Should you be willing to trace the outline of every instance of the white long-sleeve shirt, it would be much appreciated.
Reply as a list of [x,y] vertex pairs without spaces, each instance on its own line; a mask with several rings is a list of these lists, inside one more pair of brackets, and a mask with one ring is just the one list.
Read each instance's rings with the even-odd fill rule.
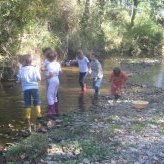
[[30,89],[38,89],[38,81],[41,80],[41,76],[39,71],[40,70],[33,66],[25,66],[21,68],[20,68],[17,76],[19,81],[21,82],[23,92],[24,91]]
[[88,58],[84,56],[82,59],[76,58],[76,59],[78,63],[80,73],[81,72],[88,72],[88,66],[89,62]]

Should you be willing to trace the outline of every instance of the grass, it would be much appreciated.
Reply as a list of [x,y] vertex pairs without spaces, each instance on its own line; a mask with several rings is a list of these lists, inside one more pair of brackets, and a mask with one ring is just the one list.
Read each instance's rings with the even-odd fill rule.
[[117,131],[117,130],[121,130],[121,128],[122,130],[121,125],[117,124],[108,124],[106,128],[104,130],[104,134],[106,134],[110,136],[111,137],[116,135]]
[[133,131],[136,131],[134,132],[138,133],[140,132],[144,129],[145,125],[144,123],[137,123],[133,125],[132,125],[130,129]]
[[106,158],[104,157],[111,155],[112,153],[112,152],[111,148],[106,145],[102,144],[99,140],[97,140],[91,136],[88,136],[88,139],[81,139],[73,140],[70,138],[69,140],[65,140],[59,143],[57,143],[53,145],[54,153],[54,157],[55,161],[61,161],[64,163],[71,162],[74,160],[78,161],[79,162],[86,158],[90,161],[96,161],[101,160]]
[[93,139],[95,138],[91,139],[91,138],[87,140],[84,140],[80,143],[82,155],[82,157],[85,157],[91,160],[92,162],[92,160],[95,161],[104,159],[105,157],[110,155],[112,152],[109,147],[104,145],[97,140]]
[[48,147],[48,137],[46,135],[33,133],[31,136],[26,139],[21,141],[21,142],[10,148],[6,155],[7,160],[11,162],[16,162],[18,159],[20,162],[26,160],[24,159],[28,159],[30,161],[35,161],[36,163],[36,159],[45,153]]
[[162,127],[163,129],[164,125],[164,119],[163,112],[161,112],[161,113],[148,120],[147,123],[148,124],[158,125]]

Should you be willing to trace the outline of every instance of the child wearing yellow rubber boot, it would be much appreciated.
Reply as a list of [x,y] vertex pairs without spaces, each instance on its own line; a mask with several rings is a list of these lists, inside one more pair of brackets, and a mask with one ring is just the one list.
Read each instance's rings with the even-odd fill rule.
[[41,112],[40,103],[39,94],[39,90],[38,81],[42,80],[41,79],[41,76],[38,68],[35,67],[31,65],[32,61],[32,56],[29,54],[27,54],[22,56],[21,61],[22,66],[19,70],[17,77],[18,77],[18,81],[21,82],[22,89],[23,91],[25,107],[25,118],[27,122],[28,126],[28,130],[31,132],[30,120],[31,116],[31,100],[33,97],[33,104],[36,111],[37,118],[41,118],[42,117]]

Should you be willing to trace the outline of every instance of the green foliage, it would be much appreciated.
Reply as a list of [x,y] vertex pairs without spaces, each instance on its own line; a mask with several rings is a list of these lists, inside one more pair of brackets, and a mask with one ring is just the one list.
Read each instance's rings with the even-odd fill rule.
[[132,28],[130,28],[127,24],[126,28],[127,30],[123,35],[122,46],[123,48],[127,46],[128,44],[129,52],[134,52],[135,54],[132,53],[132,55],[136,55],[139,53],[136,51],[140,51],[139,56],[142,52],[145,55],[149,56],[152,55],[158,55],[163,54],[159,51],[161,50],[161,46],[163,35],[161,30],[149,17],[148,19],[144,21],[142,19],[144,18],[139,18],[135,21],[137,21],[136,25]]
[[[1,0],[0,3],[0,54],[6,57],[24,53],[34,48],[38,48],[40,49],[44,47],[49,46],[59,50],[63,54],[68,54],[74,52],[77,47],[81,47],[86,51],[91,49],[100,50],[111,51],[113,50],[123,54],[139,55],[143,54],[150,55],[161,55],[163,37],[162,35],[163,15],[161,11],[162,7],[162,4],[160,0],[152,1],[139,1],[134,18],[134,25],[132,26],[131,22],[132,8],[134,0],[119,1],[81,0],[82,1],[74,0],[71,1],[67,0],[11,0]],[[144,49],[142,46],[144,39]]]

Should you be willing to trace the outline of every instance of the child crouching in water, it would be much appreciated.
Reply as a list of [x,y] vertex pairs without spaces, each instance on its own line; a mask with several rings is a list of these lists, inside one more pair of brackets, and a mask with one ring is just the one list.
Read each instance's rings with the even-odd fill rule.
[[42,80],[41,79],[41,76],[39,71],[40,70],[35,67],[31,65],[32,61],[32,56],[28,54],[22,56],[21,61],[22,66],[19,70],[17,77],[18,77],[18,81],[22,83],[21,84],[23,92],[24,97],[25,111],[25,118],[27,122],[28,126],[28,130],[31,132],[30,120],[31,116],[31,100],[33,97],[33,104],[36,111],[37,117],[37,118],[41,118],[42,117],[41,112],[40,103],[39,92],[39,88],[38,81]]
[[101,64],[98,60],[95,55],[96,54],[92,52],[90,56],[91,61],[90,65],[91,73],[92,83],[93,87],[95,94],[94,92],[94,97],[98,97],[101,84],[103,76],[103,72]]
[[120,98],[121,96],[121,90],[124,86],[128,78],[128,75],[120,70],[121,69],[117,67],[116,66],[113,70],[112,74],[110,75],[110,79],[109,79],[111,83],[111,95],[115,97],[113,98],[116,99],[116,100]]
[[61,71],[61,67],[59,63],[55,60],[57,60],[57,56],[56,52],[55,52],[52,51],[47,54],[47,58],[49,62],[49,64],[47,66],[46,75],[46,79],[44,80],[47,80],[47,97],[48,105],[47,116],[51,118],[54,116],[58,115],[58,103],[57,94],[59,86],[59,80],[58,75],[59,75]]

